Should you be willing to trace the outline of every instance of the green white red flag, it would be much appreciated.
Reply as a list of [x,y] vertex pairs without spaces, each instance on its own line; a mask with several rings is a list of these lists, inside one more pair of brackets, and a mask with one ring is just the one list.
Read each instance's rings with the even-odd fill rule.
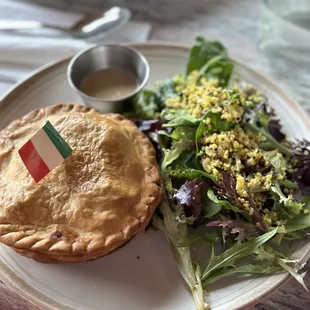
[[43,178],[53,169],[71,155],[72,150],[49,121],[47,123],[27,142],[22,147],[19,151],[19,154],[23,162],[31,175],[36,182],[38,182]]

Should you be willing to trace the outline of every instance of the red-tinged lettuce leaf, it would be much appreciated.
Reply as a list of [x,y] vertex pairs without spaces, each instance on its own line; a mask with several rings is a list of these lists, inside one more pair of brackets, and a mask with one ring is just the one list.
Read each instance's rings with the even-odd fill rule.
[[[136,125],[139,129],[141,131],[145,133],[152,143],[156,151],[157,159],[158,163],[162,160],[162,150],[166,145],[169,139],[169,138],[161,134],[163,127],[164,122],[165,121],[156,119],[152,120],[144,120],[134,119],[136,120],[132,120]],[[168,136],[170,132],[171,132],[169,128],[166,129]]]
[[[146,134],[153,144],[156,150],[160,153],[160,151],[166,143],[165,142],[168,138],[164,136],[161,134],[164,122],[164,121],[156,119],[157,120],[132,120],[136,125],[140,131],[144,132]],[[167,132],[167,135],[169,135],[170,129],[168,129],[164,132]]]
[[271,135],[276,141],[281,142],[285,141],[286,137],[286,136],[282,131],[282,127],[280,123],[280,121],[277,117],[274,110],[267,102],[267,98],[264,98],[266,99],[256,106],[254,113],[257,118],[257,124],[265,128]]
[[233,204],[239,207],[243,207],[238,199],[238,196],[236,190],[236,181],[234,175],[230,172],[226,172],[228,171],[221,170],[222,180],[218,184],[218,190],[219,194],[223,196],[228,198]]
[[254,225],[240,220],[233,220],[226,218],[223,217],[222,221],[214,221],[207,224],[207,226],[220,227],[222,227],[224,231],[223,235],[228,236],[226,235],[236,236],[237,233],[237,237],[234,238],[234,240],[242,241],[249,240],[260,233],[259,232],[258,228]]
[[295,172],[293,176],[295,181],[304,195],[310,195],[310,142],[305,140],[301,141],[299,141],[295,143],[292,143],[292,148],[293,152],[292,157],[292,161],[298,162],[297,163],[295,168]]
[[265,232],[268,231],[268,227],[266,223],[264,221],[261,214],[258,209],[253,199],[249,193],[249,197],[246,199],[249,201],[250,205],[250,212],[249,212],[252,217],[253,221],[260,230]]
[[[221,182],[217,184],[217,188],[218,192],[221,196],[226,197],[232,204],[240,209],[244,209],[241,203],[238,198],[239,197],[236,191],[236,180],[234,176],[231,172],[226,172],[228,171],[221,170],[222,178]],[[251,197],[250,193],[248,193],[248,198],[246,198],[248,201],[250,205],[250,209],[249,214],[251,217],[256,226],[258,226],[262,231],[266,231],[269,229],[268,228],[261,215],[254,201]]]
[[154,120],[133,120],[133,121],[139,129],[141,131],[146,132],[155,132],[161,130],[162,130],[164,122],[165,121],[161,120],[156,119]]
[[186,181],[174,195],[174,197],[178,203],[178,204],[189,207],[193,216],[197,219],[200,215],[201,211],[201,197],[202,191],[205,186],[203,182],[199,183],[196,179],[191,181]]
[[286,135],[281,131],[281,127],[280,122],[278,119],[271,119],[268,124],[268,130],[274,139],[275,139],[279,142],[281,142],[285,141],[286,137]]

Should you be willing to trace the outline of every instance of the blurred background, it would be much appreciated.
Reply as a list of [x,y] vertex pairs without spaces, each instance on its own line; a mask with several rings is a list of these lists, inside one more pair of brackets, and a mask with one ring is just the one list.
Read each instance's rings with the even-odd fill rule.
[[[310,0],[304,0],[190,0],[56,0],[20,0],[19,2],[31,3],[58,9],[69,12],[75,12],[84,14],[98,12],[113,6],[123,6],[128,8],[132,14],[131,20],[144,23],[145,40],[160,40],[179,43],[191,44],[197,34],[201,34],[208,38],[222,41],[227,47],[231,56],[272,77],[306,109],[310,111],[306,100],[310,92]],[[146,31],[146,24],[150,25]],[[136,40],[135,35],[131,39]]]

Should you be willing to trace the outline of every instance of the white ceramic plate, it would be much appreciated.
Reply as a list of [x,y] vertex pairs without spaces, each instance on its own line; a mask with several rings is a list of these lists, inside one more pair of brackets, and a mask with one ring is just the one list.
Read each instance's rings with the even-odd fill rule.
[[[130,310],[194,310],[193,301],[176,267],[164,236],[160,232],[148,231],[135,237],[129,244],[108,256],[87,263],[52,265],[41,264],[20,256],[5,246],[0,246],[0,271],[1,279],[25,298],[44,309],[117,310],[123,309]],[[70,89],[66,80],[66,69],[69,59],[46,66],[37,71],[7,93],[1,101],[0,110],[0,130],[13,120],[32,110],[61,102],[81,102],[74,92]],[[213,310],[238,309],[252,305],[271,292],[289,278],[285,273],[276,276],[263,277],[227,278],[209,287],[209,300]],[[280,116],[286,132],[295,137],[310,139],[310,122],[300,107],[284,94],[269,80],[244,65],[237,63],[235,72],[241,79],[256,85],[265,92]],[[176,73],[184,71],[189,51],[187,47],[158,44],[134,45],[146,56],[151,66],[151,76],[148,87],[152,87],[155,81],[170,77]],[[309,257],[310,245],[304,242],[296,242],[289,252],[304,261]]]

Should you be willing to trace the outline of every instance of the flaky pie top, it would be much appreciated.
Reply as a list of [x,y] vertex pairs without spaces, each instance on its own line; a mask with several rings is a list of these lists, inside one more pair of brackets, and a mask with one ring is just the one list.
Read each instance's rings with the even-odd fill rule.
[[[145,135],[140,132],[132,122],[117,114],[107,114],[103,115],[96,111],[79,105],[57,105],[32,112],[24,117],[17,120],[0,133],[0,241],[17,249],[26,250],[54,255],[84,255],[90,253],[105,254],[111,251],[129,239],[137,232],[143,230],[148,223],[160,199],[160,180],[153,147]],[[49,120],[74,151],[71,155],[37,184],[30,175],[17,152],[44,124]]]

